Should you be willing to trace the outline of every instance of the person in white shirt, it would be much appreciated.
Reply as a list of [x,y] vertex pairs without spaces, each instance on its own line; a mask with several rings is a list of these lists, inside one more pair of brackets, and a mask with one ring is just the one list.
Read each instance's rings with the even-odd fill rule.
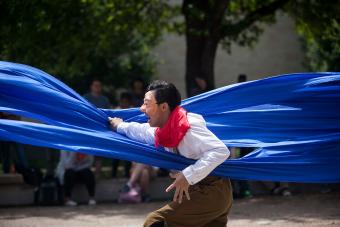
[[92,165],[94,160],[93,156],[75,152],[64,151],[60,151],[60,159],[58,165],[56,169],[56,175],[59,179],[59,183],[63,186],[65,194],[65,206],[76,206],[77,202],[73,201],[71,198],[73,187],[76,182],[82,183],[86,185],[90,198],[88,204],[91,205],[96,205],[96,202],[94,198],[95,194],[95,178],[93,173],[90,169]]
[[150,144],[161,145],[168,151],[189,158],[197,160],[194,164],[190,165],[181,171],[176,173],[170,173],[170,176],[176,180],[165,190],[168,192],[175,189],[173,201],[165,206],[149,214],[143,226],[187,226],[226,226],[227,222],[227,216],[230,210],[232,203],[232,191],[229,179],[213,176],[208,176],[216,167],[222,163],[229,157],[230,153],[225,144],[221,141],[206,127],[206,123],[201,115],[186,112],[186,110],[179,106],[181,101],[181,96],[177,89],[173,84],[162,81],[155,81],[149,85],[144,98],[144,102],[140,108],[146,115],[149,119],[147,123],[142,124],[134,122],[128,123],[119,118],[108,118],[113,129],[122,134],[134,140]]

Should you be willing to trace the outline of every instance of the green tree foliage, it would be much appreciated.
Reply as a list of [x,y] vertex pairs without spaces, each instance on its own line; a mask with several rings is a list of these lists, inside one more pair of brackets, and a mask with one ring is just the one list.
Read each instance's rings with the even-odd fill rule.
[[197,86],[194,78],[199,77],[205,79],[208,85],[208,89],[214,89],[214,65],[216,53],[219,43],[228,51],[230,51],[231,44],[235,44],[243,46],[252,46],[258,39],[263,30],[263,25],[275,22],[275,16],[277,11],[284,8],[289,2],[289,0],[210,0],[204,1],[184,0],[182,10],[185,17],[185,32],[187,45],[186,64],[186,78],[187,92],[190,97],[191,90],[195,90]]
[[288,13],[295,19],[298,31],[306,41],[306,52],[309,67],[313,70],[338,70],[339,49],[339,1],[303,0],[209,0],[202,1],[192,0],[183,0],[180,7],[177,3],[160,0],[148,0],[144,1],[132,0],[62,0],[58,1],[38,0],[25,1],[21,0],[5,0],[0,2],[0,55],[1,59],[29,64],[42,69],[62,79],[73,87],[79,88],[83,92],[86,88],[85,79],[91,77],[98,77],[108,84],[119,86],[126,85],[128,79],[136,75],[147,78],[155,72],[156,59],[151,53],[151,48],[159,42],[164,31],[175,31],[185,34],[187,47],[185,76],[188,94],[196,86],[195,77],[205,78],[209,89],[214,88],[214,65],[217,48],[221,44],[229,53],[232,44],[243,46],[254,46],[263,31],[264,25],[274,23],[279,11]]
[[0,2],[0,59],[28,64],[44,70],[64,81],[81,92],[86,92],[88,79],[94,77],[101,79],[106,84],[111,84],[115,86],[125,86],[129,79],[136,76],[148,79],[155,73],[156,59],[149,50],[159,42],[163,31],[166,27],[171,16],[170,6],[161,0],[149,0],[145,1],[131,0],[60,0],[56,1],[44,0],[5,0]]
[[340,1],[336,0],[337,1],[301,1],[294,3],[295,7],[290,7],[290,13],[295,19],[298,33],[302,36],[305,50],[306,52],[306,60],[305,64],[308,69],[312,71],[340,71]]
[[280,16],[279,11],[290,14],[295,21],[298,32],[303,36],[306,42],[307,54],[307,63],[312,70],[337,70],[340,68],[339,64],[340,42],[340,1],[303,0],[209,0],[205,1],[183,0],[182,11],[185,17],[185,27],[184,31],[186,36],[187,49],[186,60],[186,76],[187,92],[190,96],[190,90],[196,87],[195,77],[204,78],[207,82],[210,89],[214,88],[214,62],[218,45],[222,44],[225,49],[230,52],[230,48],[232,44],[251,47],[255,44],[262,33],[264,26],[275,22],[276,17]]

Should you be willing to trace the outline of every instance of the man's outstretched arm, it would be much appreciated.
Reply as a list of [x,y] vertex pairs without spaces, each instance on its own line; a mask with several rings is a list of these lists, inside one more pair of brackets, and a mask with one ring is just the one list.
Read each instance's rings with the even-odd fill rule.
[[144,143],[150,144],[150,145],[154,144],[154,136],[155,128],[151,127],[148,123],[143,123],[143,124],[135,122],[125,122],[120,118],[110,118],[109,116],[109,121],[112,128],[119,133],[125,135],[130,139]]

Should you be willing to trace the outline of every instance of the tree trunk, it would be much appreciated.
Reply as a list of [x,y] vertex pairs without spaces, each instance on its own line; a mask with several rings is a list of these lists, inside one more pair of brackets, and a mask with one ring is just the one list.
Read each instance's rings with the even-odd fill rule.
[[186,53],[186,70],[185,74],[187,95],[190,96],[192,95],[192,90],[198,87],[195,80],[196,76],[205,80],[207,84],[207,90],[214,89],[214,65],[216,52],[218,44],[218,40],[215,40],[207,38],[200,38],[186,34],[186,44],[187,48]]
[[195,78],[200,78],[204,79],[207,85],[206,90],[214,89],[214,67],[216,52],[221,36],[220,30],[223,18],[227,5],[227,1],[225,0],[206,1],[184,0],[182,9],[185,17],[185,22],[186,28],[185,32],[186,38],[186,69],[185,76],[187,97],[193,96],[193,90],[197,90],[198,88]]
[[259,7],[252,11],[247,12],[242,19],[231,24],[227,23],[222,24],[228,5],[229,0],[183,0],[182,11],[185,17],[185,26],[186,44],[187,48],[186,53],[186,70],[185,75],[187,96],[193,96],[192,90],[199,89],[195,80],[198,77],[204,79],[207,84],[207,90],[214,89],[214,65],[217,48],[220,40],[228,36],[235,38],[245,30],[251,26],[256,22],[270,15],[274,15],[277,10],[282,8],[291,0],[280,0],[272,1],[264,5],[259,5]]

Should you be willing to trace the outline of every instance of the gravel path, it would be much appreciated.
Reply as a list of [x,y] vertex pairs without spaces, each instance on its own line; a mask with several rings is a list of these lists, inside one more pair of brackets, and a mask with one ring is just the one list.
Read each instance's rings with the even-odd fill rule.
[[[289,197],[281,197],[267,196],[235,201],[230,216],[228,226],[234,227],[259,226],[281,227],[286,226],[298,227],[303,226],[340,226],[340,193],[299,195]],[[83,205],[74,208],[64,207],[22,207],[0,208],[0,226],[3,227],[54,227],[61,227],[65,226],[80,227],[84,227],[117,226],[121,227],[136,226],[141,226],[147,213],[162,206],[165,202],[152,202],[154,203],[132,205],[110,204],[100,204],[94,207]]]

